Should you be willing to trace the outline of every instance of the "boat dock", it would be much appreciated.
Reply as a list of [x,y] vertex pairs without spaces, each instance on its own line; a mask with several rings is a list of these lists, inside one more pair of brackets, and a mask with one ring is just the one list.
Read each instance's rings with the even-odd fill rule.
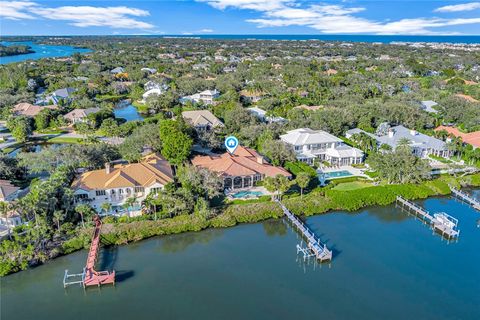
[[310,257],[314,257],[321,262],[328,261],[332,261],[332,251],[328,249],[326,245],[321,243],[320,239],[299,219],[286,208],[281,202],[277,200],[278,203],[281,207],[285,215],[291,223],[301,234],[308,242],[306,249],[297,244],[297,254],[301,252],[304,256],[304,260]]
[[457,198],[468,204],[478,211],[480,211],[480,202],[471,196],[464,192],[453,187],[450,187],[451,190],[453,195]]
[[100,240],[101,226],[102,224],[99,216],[97,214],[93,219],[95,223],[95,227],[89,251],[87,258],[86,266],[84,268],[82,273],[78,274],[68,274],[68,270],[66,270],[64,275],[63,284],[65,288],[70,285],[79,284],[83,286],[84,288],[90,286],[100,286],[104,284],[115,284],[115,271],[110,272],[108,271],[95,271],[94,268],[100,247]]
[[407,200],[400,196],[397,196],[396,201],[397,205],[399,204],[402,209],[419,217],[425,222],[431,225],[435,231],[439,232],[443,236],[449,239],[458,237],[461,232],[457,229],[458,223],[457,219],[443,212],[439,213],[436,213],[432,215],[427,211],[421,207],[412,202]]

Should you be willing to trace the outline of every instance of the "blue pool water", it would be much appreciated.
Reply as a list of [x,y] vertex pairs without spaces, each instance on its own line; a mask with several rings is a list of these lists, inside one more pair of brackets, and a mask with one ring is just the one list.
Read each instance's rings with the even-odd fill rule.
[[242,198],[248,198],[259,197],[263,195],[263,193],[259,191],[241,191],[232,195],[232,197],[237,199]]
[[345,177],[352,176],[352,175],[349,171],[345,170],[340,170],[342,171],[336,171],[332,172],[324,173],[326,179],[331,179]]

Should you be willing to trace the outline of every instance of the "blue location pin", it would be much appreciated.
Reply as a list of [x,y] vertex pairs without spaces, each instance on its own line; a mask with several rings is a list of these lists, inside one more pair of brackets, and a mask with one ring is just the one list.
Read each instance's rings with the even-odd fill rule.
[[233,155],[235,151],[239,144],[238,140],[237,138],[233,136],[230,136],[225,139],[225,146],[228,151]]

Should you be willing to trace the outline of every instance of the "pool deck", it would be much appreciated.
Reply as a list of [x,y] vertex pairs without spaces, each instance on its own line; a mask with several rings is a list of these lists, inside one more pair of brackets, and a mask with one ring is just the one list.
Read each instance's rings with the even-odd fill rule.
[[364,173],[364,168],[361,169],[350,166],[343,166],[329,167],[323,166],[317,170],[317,174],[324,173],[329,173],[333,172],[346,171],[350,172],[351,175],[347,176],[333,177],[326,179],[329,180],[342,178],[351,177],[362,177],[371,180],[371,178],[365,174]]
[[224,194],[231,200],[244,200],[255,199],[259,197],[250,197],[234,198],[233,195],[240,192],[246,192],[244,191],[253,192],[260,192],[263,194],[260,196],[268,195],[268,196],[273,194],[267,190],[263,187],[259,186],[258,187],[246,188],[242,188],[231,190],[227,193]]

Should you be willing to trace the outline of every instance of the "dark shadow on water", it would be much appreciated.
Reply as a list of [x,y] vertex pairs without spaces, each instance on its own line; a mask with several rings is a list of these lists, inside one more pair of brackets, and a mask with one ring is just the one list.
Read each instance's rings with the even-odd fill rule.
[[101,271],[109,271],[114,270],[115,265],[118,257],[118,246],[109,246],[107,247],[102,247],[98,262],[97,261],[98,270]]
[[288,230],[286,225],[285,224],[282,220],[275,219],[271,219],[263,222],[262,225],[266,235],[270,237],[277,236],[278,236],[282,237],[286,235]]
[[162,237],[161,242],[161,251],[167,253],[176,253],[181,252],[185,250],[190,246],[194,244],[207,244],[214,239],[223,235],[224,231],[221,229],[210,229],[197,232],[192,232],[184,233]]
[[390,205],[383,207],[372,207],[368,208],[365,212],[383,222],[396,223],[404,221],[408,219],[408,215],[404,212],[403,213],[401,208],[394,205]]
[[135,273],[133,270],[116,270],[115,273],[116,273],[115,277],[115,281],[118,282],[123,282],[129,279],[130,278],[134,277]]

